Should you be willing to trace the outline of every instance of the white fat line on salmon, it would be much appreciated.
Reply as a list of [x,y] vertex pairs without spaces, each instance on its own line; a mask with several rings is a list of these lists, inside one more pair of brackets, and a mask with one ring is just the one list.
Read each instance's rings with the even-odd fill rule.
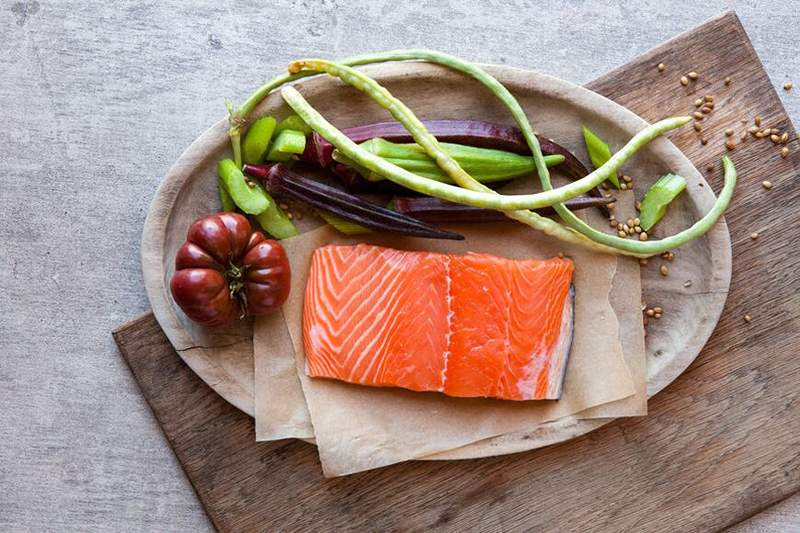
[[444,392],[447,377],[448,359],[449,361],[451,339],[453,334],[452,327],[454,312],[452,306],[453,297],[451,292],[452,280],[450,273],[450,264],[451,258],[448,256],[444,256],[446,291],[447,313],[446,317],[447,325],[447,330],[445,338],[445,351],[443,355],[442,378],[442,382],[438,392]]
[[[357,356],[349,375],[349,380],[357,382],[357,371],[361,371],[361,375],[366,376],[372,372],[374,365],[378,363],[378,357],[366,357],[383,352],[386,344],[378,344],[382,338],[386,343],[387,337],[381,334],[387,330],[391,331],[401,315],[397,311],[402,304],[401,299],[397,297],[402,280],[400,274],[402,270],[394,268],[404,253],[396,250],[386,249],[379,256],[383,261],[375,275],[364,269],[361,275],[368,276],[377,275],[384,283],[383,292],[375,302],[366,297],[361,298],[362,291],[367,291],[369,283],[361,283],[361,287],[347,303],[349,305],[353,300],[357,301],[356,311],[350,314],[361,317],[357,322],[353,331],[361,331],[354,341],[354,352]],[[361,367],[366,358],[367,365],[362,371]],[[372,305],[371,309],[363,309],[368,305]],[[383,320],[386,316],[390,317],[390,321]],[[358,282],[358,276],[353,280]]]

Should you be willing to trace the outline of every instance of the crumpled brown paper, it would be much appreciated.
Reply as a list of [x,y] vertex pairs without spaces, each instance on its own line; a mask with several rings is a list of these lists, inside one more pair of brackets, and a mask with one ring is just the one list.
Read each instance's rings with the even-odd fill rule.
[[[283,310],[295,353],[299,380],[307,403],[316,440],[326,475],[343,475],[456,448],[500,434],[530,429],[543,422],[556,419],[633,395],[636,391],[623,357],[618,335],[618,321],[607,299],[617,262],[617,257],[588,252],[578,247],[569,246],[511,222],[455,228],[468,236],[465,242],[448,242],[375,235],[367,239],[345,239],[326,227],[284,242],[293,270],[292,292]],[[303,370],[301,319],[303,298],[310,257],[316,247],[333,242],[344,243],[358,240],[399,248],[436,251],[445,253],[484,252],[514,258],[551,257],[562,251],[575,260],[576,312],[575,336],[562,399],[548,402],[512,402],[456,399],[433,393],[418,393],[396,389],[374,389],[332,381],[308,379]],[[280,330],[271,318],[268,329],[261,320],[256,327],[257,366],[275,352],[269,344],[269,330]],[[292,407],[289,419],[300,420],[302,408],[297,403]],[[295,436],[303,437],[304,426],[299,425]],[[261,403],[260,385],[257,381],[257,405]],[[269,394],[273,407],[276,403],[274,394]]]

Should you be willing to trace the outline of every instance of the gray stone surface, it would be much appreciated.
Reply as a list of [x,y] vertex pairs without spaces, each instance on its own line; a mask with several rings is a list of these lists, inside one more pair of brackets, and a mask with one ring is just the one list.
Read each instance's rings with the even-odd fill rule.
[[[186,146],[209,125],[224,115],[223,96],[238,100],[294,57],[319,55],[329,57],[399,47],[423,46],[448,51],[470,59],[538,69],[577,82],[585,82],[730,6],[737,10],[776,86],[793,77],[800,86],[800,64],[796,40],[800,19],[799,2],[637,0],[612,6],[605,2],[476,2],[312,1],[179,2],[175,0],[120,2],[4,0],[0,4],[0,170],[0,463],[0,531],[198,531],[211,527],[112,341],[110,329],[147,310],[138,257],[140,233],[149,202],[163,174]],[[778,528],[800,527],[800,501],[772,515]],[[780,94],[796,125],[800,116],[800,90]]]

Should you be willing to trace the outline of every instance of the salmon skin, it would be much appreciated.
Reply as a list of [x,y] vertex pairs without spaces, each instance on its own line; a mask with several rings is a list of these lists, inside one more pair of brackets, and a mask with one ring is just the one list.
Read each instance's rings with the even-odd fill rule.
[[304,300],[303,331],[307,374],[312,377],[330,378],[367,386],[399,387],[416,391],[434,391],[457,397],[486,397],[510,400],[559,399],[572,340],[574,303],[573,266],[571,259],[515,260],[484,254],[449,255],[426,252],[410,252],[363,244],[348,246],[330,245],[319,248],[313,254]]

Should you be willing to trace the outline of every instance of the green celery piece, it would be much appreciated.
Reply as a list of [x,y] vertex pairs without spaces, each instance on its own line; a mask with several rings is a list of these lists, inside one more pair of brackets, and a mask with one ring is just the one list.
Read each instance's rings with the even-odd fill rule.
[[312,133],[312,129],[296,114],[292,114],[281,121],[276,128],[276,133],[286,130],[294,130],[302,132],[306,137]]
[[289,160],[293,154],[300,154],[305,150],[306,136],[300,131],[287,129],[279,132],[272,145],[266,158],[268,161],[285,162]]
[[263,116],[251,124],[246,133],[242,142],[242,153],[244,162],[250,164],[257,164],[263,161],[264,156],[267,152],[271,140],[277,124],[276,120],[270,116]]
[[641,207],[639,215],[640,223],[640,227],[645,231],[650,231],[653,226],[664,216],[669,205],[686,187],[686,180],[682,177],[671,173],[663,176],[650,187],[641,202]]
[[222,183],[224,188],[231,198],[237,207],[245,213],[253,215],[257,215],[265,211],[269,208],[270,204],[274,203],[271,199],[261,187],[247,180],[242,172],[231,159],[224,159],[219,162],[217,168],[219,178]]
[[359,235],[371,233],[371,230],[367,228],[338,216],[317,209],[317,214],[327,223],[339,232],[345,235]]
[[[586,147],[592,163],[595,169],[599,168],[611,158],[612,154],[608,144],[586,127],[583,125],[583,135]],[[620,188],[619,177],[615,174],[609,175],[609,181],[618,189]]]
[[231,197],[228,193],[224,186],[222,179],[218,177],[218,191],[220,199],[222,211],[227,212],[236,212],[236,205]]
[[261,228],[274,238],[279,240],[284,239],[298,235],[299,231],[286,214],[277,204],[273,199],[269,208],[265,211],[255,216],[255,217]]

